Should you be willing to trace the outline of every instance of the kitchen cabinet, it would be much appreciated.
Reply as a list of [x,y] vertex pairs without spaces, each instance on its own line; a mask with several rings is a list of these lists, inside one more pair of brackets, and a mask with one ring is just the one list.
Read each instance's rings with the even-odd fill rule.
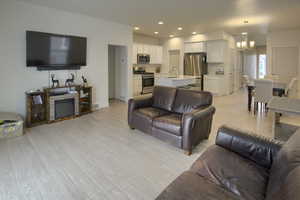
[[206,46],[205,42],[196,42],[194,43],[185,43],[184,46],[184,52],[187,53],[193,53],[206,52]]
[[137,64],[137,54],[149,54],[150,56],[150,64],[162,64],[162,61],[163,47],[158,45],[154,45],[140,44],[134,43],[133,46],[133,51],[132,60],[133,64]]
[[219,75],[221,76],[213,76],[205,75],[204,78],[204,90],[213,93],[215,95],[219,96],[228,94],[226,86],[227,81],[225,77],[226,76]]
[[155,85],[157,85],[169,87],[177,87],[186,86],[190,84],[195,84],[196,80],[196,78],[192,76],[187,76],[181,75],[181,76],[170,78],[172,77],[160,77],[155,79]]
[[227,53],[228,47],[228,42],[223,40],[218,40],[214,41],[208,41],[206,45],[207,55],[207,62],[210,63],[222,63],[226,62]]
[[137,54],[141,54],[145,53],[144,49],[144,45],[140,44],[136,44],[137,52]]
[[141,95],[142,89],[142,75],[138,75],[134,74],[133,77],[133,96],[137,96]]
[[162,46],[152,46],[152,53],[150,55],[150,64],[162,64],[162,58],[163,50]]

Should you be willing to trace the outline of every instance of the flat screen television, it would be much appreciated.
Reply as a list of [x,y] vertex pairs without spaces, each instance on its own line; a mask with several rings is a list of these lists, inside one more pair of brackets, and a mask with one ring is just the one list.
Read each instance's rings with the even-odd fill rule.
[[72,69],[78,69],[82,66],[86,66],[87,44],[87,38],[82,37],[62,35],[32,31],[26,31],[26,47],[27,67],[37,67],[41,70],[49,70]]

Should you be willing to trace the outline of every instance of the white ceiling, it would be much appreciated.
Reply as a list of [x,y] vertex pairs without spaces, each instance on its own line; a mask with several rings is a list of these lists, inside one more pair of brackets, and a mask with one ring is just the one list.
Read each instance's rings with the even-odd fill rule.
[[[199,33],[204,33],[213,31],[222,30],[235,35],[245,31],[254,36],[264,35],[269,31],[287,29],[291,29],[300,27],[300,0],[21,0],[28,2],[46,6],[65,10],[102,18],[124,24],[141,27],[138,33],[154,36],[154,31],[159,31],[159,37],[168,37],[170,33],[176,36],[191,35],[191,32],[195,31]],[[158,20],[164,21],[165,25],[157,25]],[[182,31],[176,30],[179,26],[183,27]],[[246,20],[250,22],[247,24],[242,23]]]

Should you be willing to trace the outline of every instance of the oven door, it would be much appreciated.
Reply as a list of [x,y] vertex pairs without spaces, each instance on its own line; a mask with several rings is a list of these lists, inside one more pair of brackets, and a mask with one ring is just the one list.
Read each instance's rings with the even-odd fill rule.
[[142,78],[142,94],[146,94],[151,93],[153,92],[154,82],[154,76],[150,76],[144,75]]

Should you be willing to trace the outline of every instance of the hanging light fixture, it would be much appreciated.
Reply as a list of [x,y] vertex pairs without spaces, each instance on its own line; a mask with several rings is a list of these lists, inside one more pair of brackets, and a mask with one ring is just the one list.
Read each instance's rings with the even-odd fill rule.
[[248,41],[248,34],[245,32],[243,32],[240,37],[240,41],[237,41],[236,46],[238,49],[243,50],[253,49],[255,46],[255,41]]
[[249,42],[250,48],[254,48],[255,46],[255,41],[251,41]]

